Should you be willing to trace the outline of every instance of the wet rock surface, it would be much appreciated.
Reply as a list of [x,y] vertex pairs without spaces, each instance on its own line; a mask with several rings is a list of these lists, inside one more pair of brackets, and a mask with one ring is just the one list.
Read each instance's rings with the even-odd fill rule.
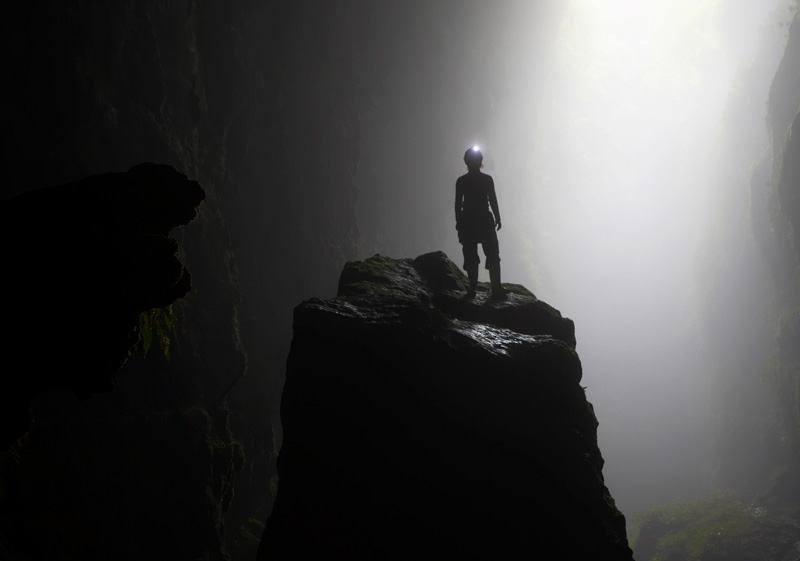
[[397,260],[379,256],[345,265],[336,299],[311,299],[295,308],[294,331],[282,404],[284,443],[279,458],[280,481],[277,501],[262,540],[259,558],[406,559],[410,558],[511,559],[550,554],[554,558],[630,559],[624,520],[603,483],[601,455],[596,442],[597,421],[581,387],[581,365],[576,353],[573,323],[521,286],[507,284],[508,297],[494,300],[484,284],[474,300],[463,300],[467,279],[441,251],[412,259]]

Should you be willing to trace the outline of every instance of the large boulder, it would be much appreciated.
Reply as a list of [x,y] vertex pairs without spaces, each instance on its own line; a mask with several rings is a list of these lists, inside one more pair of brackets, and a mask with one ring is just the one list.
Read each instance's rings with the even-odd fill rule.
[[408,559],[412,558],[479,559],[552,558],[630,559],[624,520],[603,482],[601,454],[596,441],[597,420],[580,384],[582,367],[576,353],[573,323],[521,286],[507,284],[508,297],[495,300],[483,284],[474,300],[463,299],[467,279],[442,252],[398,260],[379,256],[345,265],[335,300],[309,300],[295,308],[294,331],[282,404],[284,442],[278,461],[280,480],[276,504],[261,541],[260,559]]

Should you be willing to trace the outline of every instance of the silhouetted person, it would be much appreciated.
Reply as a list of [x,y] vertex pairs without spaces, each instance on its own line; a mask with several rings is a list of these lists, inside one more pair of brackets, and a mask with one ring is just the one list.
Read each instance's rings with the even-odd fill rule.
[[470,298],[475,296],[480,260],[476,246],[481,243],[486,259],[485,267],[489,270],[492,289],[494,296],[503,296],[505,292],[501,284],[499,246],[496,231],[502,227],[496,194],[492,177],[481,172],[483,156],[478,147],[473,146],[464,153],[464,161],[468,169],[468,173],[458,178],[456,185],[455,214],[459,240],[463,247],[464,263],[463,267],[469,277],[469,289],[465,297]]

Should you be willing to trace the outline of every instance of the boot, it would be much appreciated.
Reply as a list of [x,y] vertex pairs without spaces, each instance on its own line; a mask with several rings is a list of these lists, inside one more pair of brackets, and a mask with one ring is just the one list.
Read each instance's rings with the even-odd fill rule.
[[490,279],[493,296],[498,297],[502,297],[506,295],[507,291],[503,287],[501,281],[500,264],[496,263],[489,268]]
[[478,279],[478,265],[467,267],[467,273],[469,281],[469,289],[465,295],[465,299],[470,299],[475,298]]

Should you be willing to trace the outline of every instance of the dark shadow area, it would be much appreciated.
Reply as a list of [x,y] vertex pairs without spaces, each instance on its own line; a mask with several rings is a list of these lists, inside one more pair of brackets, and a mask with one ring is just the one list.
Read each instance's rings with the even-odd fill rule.
[[0,448],[5,449],[28,429],[30,403],[35,395],[50,389],[67,390],[82,398],[114,388],[116,374],[139,339],[140,314],[152,309],[168,307],[191,290],[191,275],[178,258],[178,244],[167,236],[172,228],[192,222],[205,195],[201,186],[170,166],[148,163],[137,165],[125,173],[110,173],[89,177],[71,184],[37,190],[0,202],[0,241],[4,260],[3,291],[6,298],[7,329],[3,338],[3,352],[10,366],[5,369],[0,400],[2,436]]

